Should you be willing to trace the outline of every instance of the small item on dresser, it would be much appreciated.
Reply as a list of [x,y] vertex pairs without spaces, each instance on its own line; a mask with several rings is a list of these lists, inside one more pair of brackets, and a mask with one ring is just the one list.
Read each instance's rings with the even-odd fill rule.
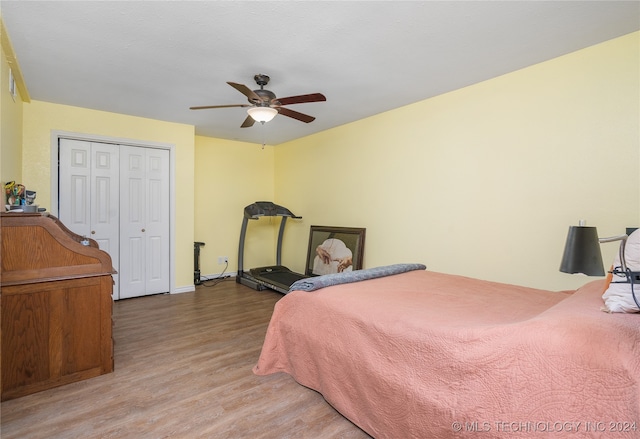
[[36,191],[25,190],[25,200],[27,205],[33,205],[36,197]]
[[10,204],[8,205],[14,204],[15,198],[13,195],[13,188],[15,185],[15,181],[10,181],[5,183],[4,187],[6,196],[6,204]]
[[37,206],[39,205],[32,205],[27,204],[19,206],[23,212],[31,212],[29,213],[38,212],[39,207]]

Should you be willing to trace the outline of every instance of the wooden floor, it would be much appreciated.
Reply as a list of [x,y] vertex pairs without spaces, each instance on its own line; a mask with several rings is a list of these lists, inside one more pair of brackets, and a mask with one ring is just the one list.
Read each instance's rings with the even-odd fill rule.
[[316,392],[299,385],[287,374],[278,374],[262,377],[252,374],[252,368],[257,360],[274,304],[284,296],[268,290],[259,292],[227,280],[211,286],[199,286],[194,293],[152,296],[114,302],[115,371],[110,374],[1,403],[0,435],[3,439],[18,438],[83,438],[154,438],[370,438],[367,434],[340,415]]

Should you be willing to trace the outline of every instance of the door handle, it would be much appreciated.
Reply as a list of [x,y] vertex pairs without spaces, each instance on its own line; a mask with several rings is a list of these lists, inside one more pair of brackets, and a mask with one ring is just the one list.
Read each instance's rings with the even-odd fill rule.
[[96,233],[94,229],[93,231],[92,229],[91,234],[95,235]]
[[145,232],[145,231],[144,227],[142,230],[141,228],[141,232]]

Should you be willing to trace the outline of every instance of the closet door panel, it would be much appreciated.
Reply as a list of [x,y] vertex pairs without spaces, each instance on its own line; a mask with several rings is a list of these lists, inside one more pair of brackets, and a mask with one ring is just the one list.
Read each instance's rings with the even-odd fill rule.
[[72,224],[87,233],[80,233],[83,235],[89,235],[91,226],[91,222],[89,200],[88,194],[90,193],[90,177],[81,175],[72,175],[70,178],[70,204],[69,208],[71,213]]
[[91,167],[91,147],[89,142],[61,139],[59,153],[60,172],[59,179],[59,218],[70,230],[79,235],[89,237],[91,233],[90,195]]
[[[129,288],[129,293],[133,293],[137,292],[141,296],[144,292],[145,285],[144,282],[145,264],[144,264],[146,253],[144,240],[139,237],[130,237],[127,243],[128,251],[128,259],[130,262],[127,269],[128,274],[127,281]],[[134,297],[128,295],[126,297]]]
[[169,230],[169,151],[157,149],[121,146],[121,204],[122,208],[120,228],[121,232],[121,247],[126,250],[130,260],[128,266],[121,266],[121,297],[131,297],[168,292],[170,289],[169,274],[170,265]]
[[[111,257],[114,268],[119,271],[120,260],[119,237],[119,145],[96,143],[91,143],[91,196],[90,200],[91,232],[90,237],[98,242],[99,248],[107,252]],[[114,281],[113,296],[119,299],[119,274],[113,276]]]
[[[58,215],[63,224],[76,234],[94,239],[98,244],[100,249],[106,251],[111,256],[113,267],[119,270],[119,196],[118,192],[119,182],[119,149],[117,145],[66,139],[60,139],[59,148],[59,186]],[[113,297],[118,298],[119,277],[116,273],[113,277],[114,282]]]
[[168,292],[170,288],[169,273],[169,257],[170,253],[169,238],[169,150],[147,149],[146,161],[147,165],[146,218],[146,230],[147,248],[149,252],[146,268],[147,272],[146,283],[149,294]]
[[141,296],[146,294],[145,279],[145,261],[146,255],[145,240],[145,209],[144,205],[145,191],[144,148],[121,146],[121,174],[120,185],[121,203],[120,230],[121,238],[120,242],[123,252],[127,257],[127,262],[121,265],[121,284],[120,297],[125,298]]

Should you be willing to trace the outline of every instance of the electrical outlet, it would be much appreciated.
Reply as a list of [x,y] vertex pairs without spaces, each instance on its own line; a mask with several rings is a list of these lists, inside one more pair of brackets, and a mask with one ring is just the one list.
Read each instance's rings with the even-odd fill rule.
[[218,259],[218,263],[219,265],[223,265],[228,264],[228,257],[226,256],[219,256]]

